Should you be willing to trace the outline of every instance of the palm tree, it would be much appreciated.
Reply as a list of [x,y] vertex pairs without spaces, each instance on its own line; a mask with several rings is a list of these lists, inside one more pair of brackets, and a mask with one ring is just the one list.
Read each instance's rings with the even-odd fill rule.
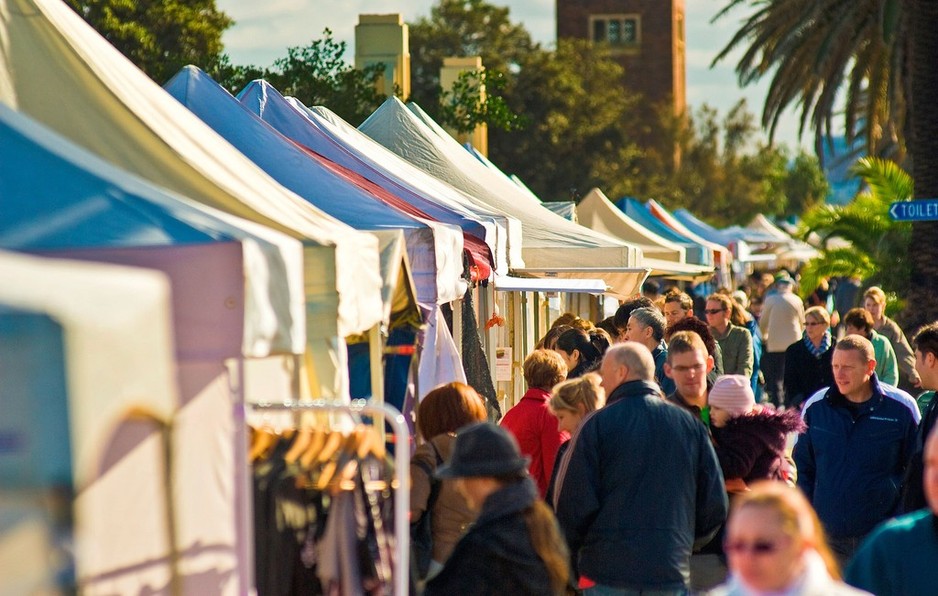
[[879,154],[893,149],[900,160],[905,149],[906,101],[909,95],[906,62],[908,51],[907,21],[903,16],[901,0],[730,0],[714,19],[720,18],[743,5],[754,9],[713,63],[722,60],[736,48],[745,45],[745,50],[735,68],[740,82],[744,86],[770,74],[771,80],[763,111],[762,124],[772,136],[783,112],[789,107],[800,106],[800,135],[809,127],[814,130],[817,153],[821,154],[822,140],[833,132],[833,119],[843,94],[844,129],[850,142],[855,138],[865,138],[868,154]]
[[[938,198],[938,114],[931,106],[938,92],[938,70],[934,67],[938,59],[938,0],[911,0],[911,76],[912,80],[910,113],[911,127],[910,151],[913,157],[912,170],[915,183],[915,199]],[[910,249],[911,273],[906,322],[910,328],[938,320],[938,235],[938,221],[913,223]]]
[[813,232],[822,238],[821,256],[807,263],[802,271],[801,287],[811,291],[826,277],[856,277],[882,286],[886,290],[904,296],[908,287],[910,266],[907,255],[912,227],[907,223],[892,221],[887,213],[891,202],[910,200],[913,195],[913,183],[911,177],[892,161],[869,157],[859,160],[850,171],[864,181],[865,189],[847,206],[819,205],[808,211],[802,219],[800,234],[804,239]]

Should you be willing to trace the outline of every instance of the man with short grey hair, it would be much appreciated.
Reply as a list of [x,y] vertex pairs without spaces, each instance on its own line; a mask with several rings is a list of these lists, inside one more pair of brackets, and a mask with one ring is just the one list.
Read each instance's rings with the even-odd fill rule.
[[625,341],[634,341],[642,344],[650,351],[655,363],[655,370],[654,379],[658,384],[665,395],[672,393],[675,387],[673,380],[666,376],[664,370],[664,365],[667,359],[667,345],[664,341],[666,322],[664,315],[656,308],[643,307],[632,311],[626,328]]
[[557,501],[556,514],[567,540],[577,574],[596,583],[584,593],[651,593],[663,596],[686,594],[689,587],[689,561],[691,553],[711,540],[725,520],[728,506],[723,477],[705,427],[686,411],[664,400],[654,380],[654,361],[648,349],[635,341],[612,346],[606,353],[600,369],[607,405],[586,418],[578,432]]

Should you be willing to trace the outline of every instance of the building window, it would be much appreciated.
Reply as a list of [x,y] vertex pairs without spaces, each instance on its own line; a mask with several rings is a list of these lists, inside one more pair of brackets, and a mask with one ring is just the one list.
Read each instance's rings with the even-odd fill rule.
[[632,47],[640,45],[640,16],[634,15],[590,15],[591,38],[594,43],[607,43],[612,46],[619,47]]

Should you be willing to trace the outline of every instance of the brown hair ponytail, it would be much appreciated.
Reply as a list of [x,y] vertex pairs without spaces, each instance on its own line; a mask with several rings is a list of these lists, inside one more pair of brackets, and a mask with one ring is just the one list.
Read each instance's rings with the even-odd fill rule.
[[571,575],[569,564],[569,552],[556,520],[550,508],[541,500],[537,500],[524,511],[524,517],[534,550],[545,565],[554,595],[566,595]]

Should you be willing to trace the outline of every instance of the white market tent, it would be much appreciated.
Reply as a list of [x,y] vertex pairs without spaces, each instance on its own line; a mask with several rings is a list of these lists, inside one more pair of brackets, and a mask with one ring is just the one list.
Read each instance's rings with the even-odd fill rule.
[[[291,101],[284,97],[266,81],[258,80],[250,83],[238,95],[240,103],[283,135],[301,146],[308,148],[382,186],[439,221],[460,226],[465,234],[465,244],[476,265],[484,268],[493,255],[496,263],[500,257],[503,262],[502,267],[507,271],[507,218],[493,212],[484,212],[467,197],[457,190],[425,173],[386,149],[325,108],[310,109],[295,100]],[[520,231],[520,222],[514,221],[512,225]],[[479,246],[479,239],[486,244]],[[490,272],[481,278],[489,278]]]
[[597,188],[593,188],[580,202],[576,207],[578,220],[580,224],[594,230],[640,246],[643,252],[643,264],[653,269],[650,275],[677,279],[699,280],[710,277],[713,273],[713,267],[688,264],[684,247],[668,240],[643,227],[613,205],[605,195]]
[[413,164],[494,208],[517,217],[522,223],[522,245],[524,268],[512,266],[513,271],[529,273],[536,275],[575,278],[604,278],[615,292],[623,296],[631,295],[649,273],[641,264],[641,250],[637,247],[595,232],[564,219],[541,206],[509,180],[495,173],[472,156],[452,138],[429,127],[419,117],[396,98],[390,98],[358,128],[366,134]]
[[[66,258],[146,267],[164,272],[172,283],[172,314],[180,387],[179,411],[174,421],[173,482],[182,586],[192,594],[210,590],[201,571],[210,567],[224,572],[230,592],[249,584],[247,516],[238,507],[246,502],[245,428],[236,411],[244,403],[245,378],[262,384],[265,399],[292,399],[291,376],[284,372],[305,350],[302,247],[297,240],[265,227],[184,199],[124,172],[7,107],[0,104],[0,178],[3,182],[4,211],[0,217],[0,247]],[[150,576],[145,573],[124,578],[119,593],[138,593]],[[112,581],[102,579],[87,586],[87,593],[108,592]],[[132,336],[137,329],[129,324],[122,332]],[[214,549],[201,550],[199,544],[214,544]],[[259,374],[270,367],[280,374]]]
[[249,111],[214,80],[195,66],[186,66],[163,86],[176,99],[282,185],[326,213],[359,230],[404,230],[409,258],[404,266],[411,269],[419,301],[427,303],[445,303],[461,297],[465,291],[465,284],[461,279],[463,268],[463,245],[461,229],[427,219],[415,210],[405,211],[410,205],[345,168],[295,144]]
[[686,252],[684,247],[668,240],[639,224],[613,205],[602,191],[594,187],[576,206],[577,218],[580,224],[596,231],[628,241],[641,246],[644,256],[676,262],[686,262]]
[[[137,593],[143,587],[169,592],[172,576],[171,507],[163,433],[178,405],[169,309],[169,283],[159,272],[106,265],[58,261],[0,252],[0,277],[17,283],[0,283],[0,401],[5,405],[0,427],[4,437],[21,436],[20,448],[0,451],[0,475],[7,497],[13,489],[32,490],[38,506],[43,487],[71,480],[75,496],[74,555],[81,594]],[[22,558],[15,567],[4,567],[0,586],[34,563],[23,541],[17,548]],[[15,516],[0,527],[0,544],[18,533],[8,523],[23,521]]]
[[349,392],[344,336],[373,329],[382,320],[381,287],[377,238],[336,221],[282,187],[145,76],[66,5],[58,0],[0,0],[0,37],[4,45],[0,57],[0,100],[32,117],[116,165],[195,200],[276,229],[303,241],[308,353],[307,377],[313,396],[346,398]]

